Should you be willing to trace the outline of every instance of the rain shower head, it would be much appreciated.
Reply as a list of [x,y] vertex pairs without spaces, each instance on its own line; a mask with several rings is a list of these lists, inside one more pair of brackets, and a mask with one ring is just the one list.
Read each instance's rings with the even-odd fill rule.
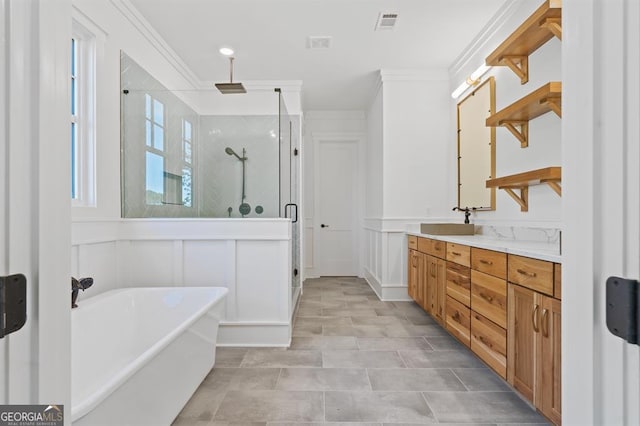
[[226,146],[225,151],[228,155],[233,155],[237,157],[239,161],[243,161],[247,158],[241,157],[231,148]]
[[233,83],[233,64],[234,58],[230,57],[230,83],[216,83],[215,85],[222,94],[239,94],[246,93],[246,90],[242,84],[243,83]]

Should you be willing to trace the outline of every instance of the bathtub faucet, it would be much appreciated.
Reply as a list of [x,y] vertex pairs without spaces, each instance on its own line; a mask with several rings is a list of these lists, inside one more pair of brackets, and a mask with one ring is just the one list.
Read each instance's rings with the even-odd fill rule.
[[93,285],[93,278],[82,278],[78,280],[72,277],[71,280],[72,296],[71,307],[76,309],[77,305],[76,303],[78,295],[80,289],[85,290]]

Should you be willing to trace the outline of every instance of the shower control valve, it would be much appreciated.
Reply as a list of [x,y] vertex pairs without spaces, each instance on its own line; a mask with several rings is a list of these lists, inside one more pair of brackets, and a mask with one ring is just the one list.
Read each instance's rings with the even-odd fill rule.
[[329,225],[321,224],[321,228],[329,227]]

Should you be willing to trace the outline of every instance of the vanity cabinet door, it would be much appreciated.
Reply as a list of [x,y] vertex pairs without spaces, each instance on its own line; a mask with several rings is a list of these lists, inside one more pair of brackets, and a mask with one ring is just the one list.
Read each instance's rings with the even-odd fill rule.
[[408,280],[408,295],[414,300],[418,301],[418,291],[419,269],[420,257],[418,252],[413,250],[409,250]]
[[561,301],[550,297],[542,296],[542,308],[540,322],[538,364],[538,377],[536,389],[538,395],[536,404],[540,411],[557,425],[561,423]]
[[533,403],[534,397],[535,373],[536,336],[539,325],[540,307],[536,302],[536,295],[534,291],[509,283],[508,294],[508,322],[507,381],[527,399]]

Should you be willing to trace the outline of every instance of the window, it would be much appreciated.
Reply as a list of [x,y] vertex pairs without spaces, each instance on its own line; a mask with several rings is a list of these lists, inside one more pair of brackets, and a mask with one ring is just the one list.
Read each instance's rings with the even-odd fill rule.
[[191,121],[184,119],[182,121],[182,198],[183,205],[187,207],[192,207],[192,187],[193,153],[193,133]]
[[145,126],[146,156],[146,205],[162,205],[165,197],[165,152],[164,148],[165,144],[165,117],[164,104],[150,95],[145,93]]
[[71,44],[70,84],[71,118],[70,122],[71,180],[71,197],[73,206],[95,206],[95,88],[95,35],[74,20],[73,25]]

